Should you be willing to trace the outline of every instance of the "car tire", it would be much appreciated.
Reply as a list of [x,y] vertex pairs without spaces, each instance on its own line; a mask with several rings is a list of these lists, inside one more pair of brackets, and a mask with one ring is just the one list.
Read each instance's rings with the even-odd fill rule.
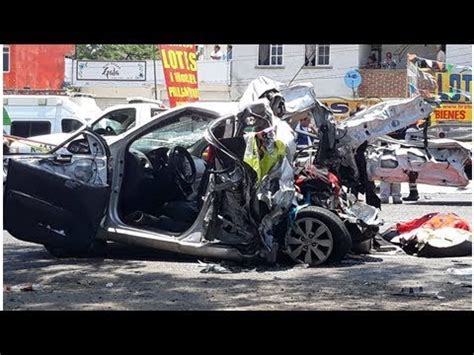
[[285,251],[294,262],[307,264],[311,266],[316,266],[328,263],[332,263],[340,261],[350,250],[352,246],[352,241],[349,233],[342,220],[334,213],[324,208],[313,206],[309,206],[301,209],[298,213],[294,221],[288,229],[285,239]]

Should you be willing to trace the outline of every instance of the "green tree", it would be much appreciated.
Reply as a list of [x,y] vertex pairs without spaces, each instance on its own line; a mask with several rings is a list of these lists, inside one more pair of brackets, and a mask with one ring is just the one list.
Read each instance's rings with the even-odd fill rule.
[[159,50],[157,45],[145,45],[141,44],[137,45],[117,44],[81,44],[76,46],[76,58],[82,60],[140,60],[153,59],[154,55],[156,55],[156,59],[161,59]]

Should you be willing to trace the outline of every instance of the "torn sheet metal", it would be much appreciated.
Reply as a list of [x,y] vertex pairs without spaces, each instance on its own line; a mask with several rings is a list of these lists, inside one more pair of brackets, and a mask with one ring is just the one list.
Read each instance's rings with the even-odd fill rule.
[[269,92],[279,92],[284,99],[286,116],[290,116],[299,113],[307,111],[312,109],[317,101],[313,85],[310,83],[303,83],[290,86],[284,84],[266,77],[261,76],[251,82],[240,99],[239,104],[239,109],[242,110],[249,105],[262,98]]
[[[357,223],[362,222],[364,226],[380,226],[384,223],[379,217],[379,210],[376,208],[360,201],[355,201],[344,207],[344,213],[349,221],[349,222],[353,223]],[[354,198],[355,196],[351,194]]]
[[338,124],[338,129],[347,132],[340,139],[340,145],[348,144],[354,149],[358,148],[361,144],[367,141],[371,143],[380,137],[408,126],[414,123],[418,120],[429,116],[432,112],[432,106],[420,96],[416,96],[408,99],[388,101],[377,104],[352,116]]
[[[216,159],[216,185],[213,200],[213,215],[208,218],[210,225],[209,234],[226,243],[247,245],[246,253],[258,252],[270,261],[276,258],[276,249],[274,242],[273,229],[282,219],[292,203],[294,195],[294,183],[293,170],[288,160],[288,148],[285,142],[279,139],[293,140],[289,127],[286,123],[278,125],[273,123],[282,122],[274,113],[273,109],[266,99],[259,98],[240,112],[237,116],[229,119],[221,118],[211,124],[205,138],[217,150]],[[233,128],[230,135],[224,132],[229,133],[228,126]],[[232,178],[232,184],[223,184]]]
[[408,147],[392,144],[387,147],[372,147],[367,154],[367,173],[370,179],[393,183],[400,182],[409,182],[409,172],[415,172],[418,174],[416,182],[420,183],[441,186],[446,186],[463,187],[469,185],[469,179],[465,172],[465,166],[471,159],[471,155],[469,151],[458,144],[456,148],[448,142],[443,142],[437,146],[430,142],[428,149],[429,156],[423,148]]
[[285,100],[286,116],[292,115],[310,110],[314,108],[317,102],[316,95],[312,83],[302,83],[290,87],[286,86],[281,88],[281,93]]
[[267,93],[273,91],[279,91],[280,88],[284,86],[284,84],[263,76],[261,76],[256,79],[252,81],[246,89],[244,93],[239,101],[239,111],[243,110],[250,105],[253,104],[260,99]]

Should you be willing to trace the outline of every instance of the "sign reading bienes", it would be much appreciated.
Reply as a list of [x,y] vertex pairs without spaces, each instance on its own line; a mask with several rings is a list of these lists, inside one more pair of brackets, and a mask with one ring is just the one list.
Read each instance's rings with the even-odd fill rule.
[[146,61],[77,61],[76,74],[76,80],[99,81],[146,81]]

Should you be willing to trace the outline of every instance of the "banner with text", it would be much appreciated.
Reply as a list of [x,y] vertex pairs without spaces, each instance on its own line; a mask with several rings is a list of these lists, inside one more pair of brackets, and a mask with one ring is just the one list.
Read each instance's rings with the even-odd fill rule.
[[433,124],[438,124],[444,122],[451,122],[455,121],[459,123],[464,123],[468,124],[472,123],[472,105],[464,103],[457,104],[449,103],[443,103],[442,105],[434,110],[431,116],[431,120]]
[[178,105],[199,100],[199,94],[197,72],[197,62],[195,45],[160,45],[161,55],[165,79],[169,101],[169,106],[174,107]]

